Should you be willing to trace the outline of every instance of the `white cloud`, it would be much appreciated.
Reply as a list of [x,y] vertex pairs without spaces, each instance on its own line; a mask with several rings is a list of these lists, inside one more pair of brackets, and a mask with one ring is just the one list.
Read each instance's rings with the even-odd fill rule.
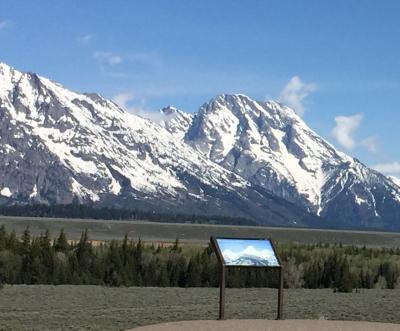
[[131,62],[136,63],[148,64],[153,66],[162,64],[162,60],[160,55],[154,52],[137,52],[135,53],[131,53],[126,55],[126,59]]
[[301,80],[299,76],[293,76],[290,80],[285,86],[281,92],[278,100],[287,105],[295,110],[298,115],[302,116],[305,111],[304,101],[312,92],[316,91],[317,87],[315,83],[306,83]]
[[373,135],[364,139],[360,142],[360,146],[364,147],[365,148],[370,152],[372,153],[376,153],[378,149],[378,137],[377,135]]
[[105,63],[109,65],[115,65],[121,63],[123,60],[121,56],[114,54],[110,52],[97,51],[95,52],[94,52],[93,56],[99,63],[103,64]]
[[[119,55],[111,52],[97,51],[93,53],[93,57],[101,64],[115,65],[124,62],[128,62],[134,64],[146,65],[153,66],[158,66],[162,64],[162,58],[158,54],[153,52],[145,53],[140,52],[132,53],[128,53],[123,55]],[[88,35],[81,38],[80,41],[82,43],[87,43],[92,39],[92,35]]]
[[339,116],[335,117],[336,124],[332,131],[332,134],[339,144],[349,150],[354,148],[357,144],[354,137],[356,131],[359,127],[363,118],[363,114],[357,114],[350,116]]
[[382,163],[372,166],[372,168],[378,171],[387,175],[400,175],[400,162],[393,162],[389,163]]
[[356,114],[349,116],[339,116],[335,117],[336,124],[332,131],[332,135],[340,145],[348,150],[352,150],[356,147],[362,147],[366,149],[372,153],[376,153],[378,149],[378,135],[373,135],[369,136],[361,140],[357,140],[355,136],[357,131],[361,125],[364,115],[362,114]]
[[82,36],[78,38],[78,42],[84,45],[85,45],[89,44],[92,39],[93,39],[93,35],[92,34],[88,34],[83,36]]
[[128,110],[128,104],[129,102],[134,100],[135,98],[133,94],[133,93],[128,92],[124,92],[114,96],[112,99],[115,103],[125,110]]
[[133,93],[129,92],[124,92],[113,96],[112,100],[123,109],[131,113],[142,117],[150,120],[154,122],[159,123],[166,119],[166,115],[159,111],[153,111],[146,109],[146,98],[140,98],[136,97]]
[[0,30],[3,30],[11,26],[12,22],[13,21],[7,20],[2,20],[4,21],[0,21]]

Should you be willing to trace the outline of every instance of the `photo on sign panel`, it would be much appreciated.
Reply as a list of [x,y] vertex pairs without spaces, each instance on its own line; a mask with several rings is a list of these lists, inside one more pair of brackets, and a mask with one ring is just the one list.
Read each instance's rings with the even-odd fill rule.
[[216,238],[217,243],[221,252],[225,265],[230,266],[262,266],[279,267],[280,265],[271,244],[270,240],[246,239],[236,239]]

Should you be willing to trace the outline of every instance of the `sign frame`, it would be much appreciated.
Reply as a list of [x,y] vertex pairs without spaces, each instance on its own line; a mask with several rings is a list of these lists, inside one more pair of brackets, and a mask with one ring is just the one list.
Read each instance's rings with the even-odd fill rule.
[[[277,253],[275,245],[273,241],[269,238],[252,238],[224,237],[220,237],[210,236],[210,242],[212,247],[217,257],[218,263],[219,261],[221,271],[220,278],[220,287],[219,310],[219,320],[225,320],[225,299],[226,277],[226,273],[228,268],[258,268],[271,269],[278,270],[279,274],[278,296],[277,313],[277,320],[283,320],[283,268],[281,260]],[[252,240],[269,241],[271,247],[278,262],[279,266],[246,265],[232,265],[226,264],[218,243],[217,239],[238,240]]]

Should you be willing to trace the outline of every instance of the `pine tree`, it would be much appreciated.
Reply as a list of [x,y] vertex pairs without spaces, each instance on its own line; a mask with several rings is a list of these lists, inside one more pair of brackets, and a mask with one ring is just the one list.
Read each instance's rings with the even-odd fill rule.
[[354,282],[352,276],[350,272],[350,268],[349,264],[345,258],[344,260],[340,266],[340,276],[337,282],[337,290],[340,292],[344,292],[349,293],[353,291],[354,286]]
[[0,230],[0,251],[4,250],[6,248],[7,234],[6,230],[4,225],[1,225]]
[[27,227],[24,231],[21,237],[21,244],[22,242],[21,249],[21,254],[25,255],[29,254],[30,250],[31,240],[31,235],[29,229],[29,227]]
[[61,252],[66,253],[69,251],[69,246],[68,242],[64,229],[61,229],[59,236],[56,240],[55,243],[55,249],[57,252]]
[[10,234],[8,236],[6,240],[6,249],[7,249],[15,253],[16,253],[17,249],[19,245],[19,243],[16,234],[15,230],[12,230]]
[[198,256],[196,255],[197,256],[193,256],[190,258],[187,270],[187,286],[190,287],[200,287],[201,285],[201,267],[200,265]]

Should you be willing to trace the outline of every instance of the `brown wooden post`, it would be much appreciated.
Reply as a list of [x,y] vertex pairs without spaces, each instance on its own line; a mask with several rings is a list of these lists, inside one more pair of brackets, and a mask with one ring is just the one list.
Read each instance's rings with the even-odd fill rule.
[[277,320],[282,320],[283,318],[283,277],[283,269],[281,266],[279,269],[279,279],[278,298],[278,303],[277,316]]
[[226,277],[225,272],[226,274],[226,269],[224,265],[221,265],[221,269],[220,288],[220,292],[219,311],[219,320],[224,320],[224,316],[225,300],[225,282]]

